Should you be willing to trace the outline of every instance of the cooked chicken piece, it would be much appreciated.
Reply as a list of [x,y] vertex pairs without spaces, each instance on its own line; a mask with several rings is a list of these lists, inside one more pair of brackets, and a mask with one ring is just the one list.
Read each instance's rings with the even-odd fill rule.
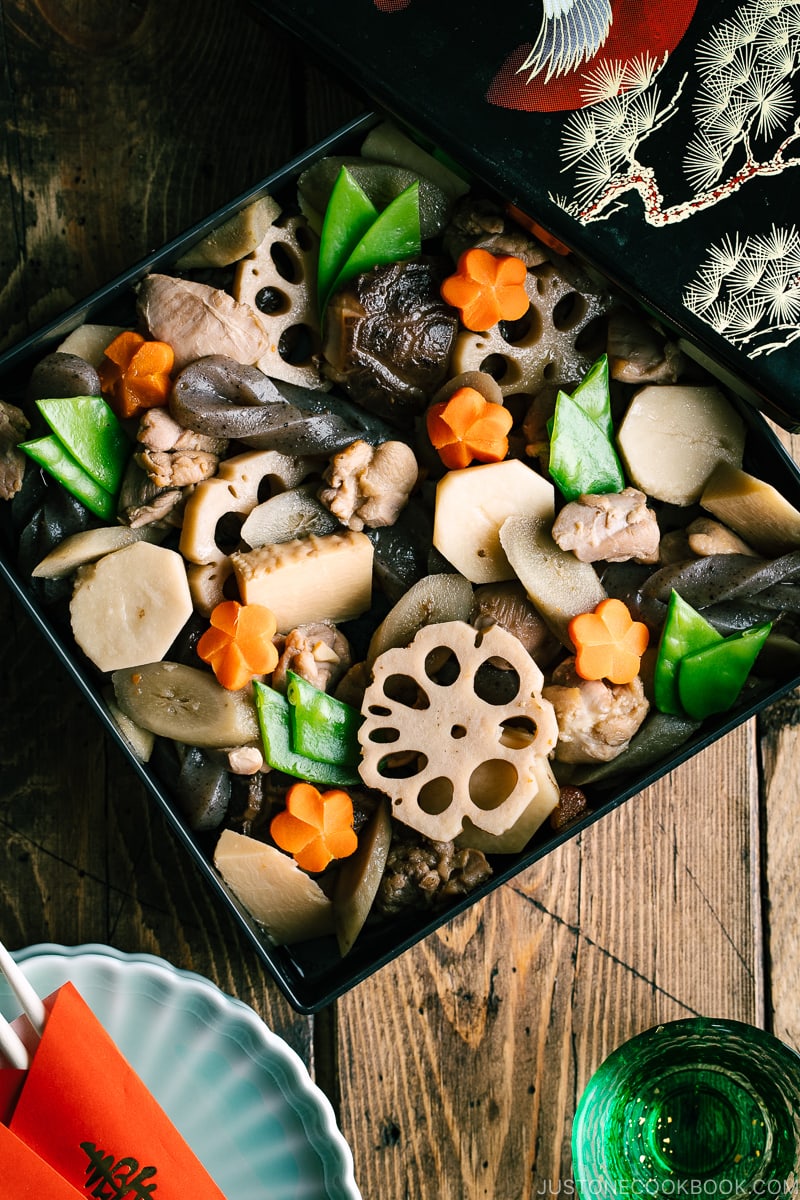
[[561,645],[554,637],[534,606],[528,598],[523,587],[517,580],[483,585],[475,589],[470,621],[477,629],[482,630],[496,624],[517,637],[539,667],[547,667],[561,650]]
[[644,316],[623,308],[614,308],[609,318],[607,350],[612,378],[627,383],[676,383],[685,369],[687,360],[676,344],[669,341],[648,323]]
[[208,452],[220,456],[224,455],[228,443],[226,439],[212,437],[186,428],[173,418],[165,407],[155,407],[146,410],[141,417],[136,437],[138,442],[145,448],[155,451],[191,450]]
[[466,196],[454,209],[450,223],[445,233],[445,248],[456,262],[463,250],[473,247],[479,247],[498,255],[512,255],[522,259],[528,268],[540,265],[548,259],[548,251],[537,239],[523,230],[517,223],[510,220],[498,205],[486,199],[474,200]]
[[144,277],[137,290],[137,312],[152,338],[168,342],[174,350],[176,370],[197,359],[210,355],[227,355],[245,364],[253,364],[268,350],[271,340],[258,312],[246,304],[240,304],[223,290],[200,283],[157,274]]
[[0,401],[0,499],[9,500],[20,490],[25,470],[26,455],[17,449],[19,443],[24,440],[30,426],[27,419],[19,408],[6,402]]
[[690,550],[699,557],[706,557],[717,554],[741,554],[758,558],[757,552],[735,533],[721,523],[710,518],[700,517],[691,523],[686,530]]
[[551,535],[563,551],[571,550],[580,561],[587,562],[603,561],[621,562],[633,559],[641,563],[657,563],[660,534],[655,513],[647,507],[647,496],[637,489],[629,487],[618,493],[595,495],[584,495],[564,506],[554,522]]
[[568,658],[553,671],[552,682],[543,688],[542,694],[554,707],[558,724],[559,734],[554,756],[557,761],[569,763],[608,762],[624,751],[642,723],[649,709],[641,678],[637,676],[629,685],[613,685],[604,681],[587,681],[578,676],[574,669],[574,658]]
[[279,646],[280,658],[272,676],[272,687],[281,692],[285,692],[287,670],[301,676],[318,689],[325,691],[332,690],[351,665],[351,654],[349,644],[344,635],[330,622],[316,622],[299,626],[286,635],[283,645]]
[[145,471],[131,458],[126,470],[121,489],[118,504],[118,517],[120,522],[135,528],[158,521],[167,520],[172,524],[176,515],[174,511],[184,498],[183,490],[177,488],[161,489],[152,483]]
[[319,500],[350,530],[361,532],[365,526],[375,528],[393,525],[407,501],[418,477],[418,466],[413,451],[403,442],[389,441],[375,447],[362,440],[356,440],[333,458],[322,478],[330,485],[319,492]]
[[134,455],[135,461],[144,471],[156,488],[181,488],[198,483],[215,475],[219,462],[218,455],[209,452],[198,450],[155,451],[148,449]]
[[725,525],[709,517],[699,517],[684,528],[669,531],[661,537],[659,549],[659,563],[664,566],[719,554],[739,554],[758,558],[756,551]]

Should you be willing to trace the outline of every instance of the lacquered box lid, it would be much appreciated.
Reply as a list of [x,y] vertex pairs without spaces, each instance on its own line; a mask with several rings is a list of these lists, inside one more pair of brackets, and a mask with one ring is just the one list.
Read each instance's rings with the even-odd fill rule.
[[320,59],[388,111],[415,128],[640,301],[712,361],[719,374],[733,376],[741,393],[786,427],[800,427],[800,219],[797,200],[800,160],[800,0],[501,0],[489,5],[449,0],[256,0],[256,6],[294,34]]

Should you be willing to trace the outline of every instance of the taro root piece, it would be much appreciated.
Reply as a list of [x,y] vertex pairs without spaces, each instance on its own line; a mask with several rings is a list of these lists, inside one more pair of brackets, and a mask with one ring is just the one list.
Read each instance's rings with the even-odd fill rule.
[[543,688],[543,696],[553,705],[558,723],[558,738],[554,756],[558,762],[569,763],[605,762],[615,758],[625,750],[647,715],[649,708],[641,677],[637,676],[630,684],[617,685],[599,680],[584,681],[574,670],[574,657],[563,661],[553,673],[551,683]]
[[[359,771],[366,786],[386,793],[392,801],[392,815],[425,836],[444,842],[459,836],[466,827],[501,836],[516,824],[532,804],[537,811],[527,830],[527,838],[557,803],[557,788],[542,805],[536,763],[553,750],[558,731],[552,706],[541,698],[543,674],[515,638],[496,626],[482,635],[462,621],[424,626],[409,647],[388,650],[373,663],[373,679],[365,694],[359,736],[363,756]],[[492,703],[483,698],[482,679],[489,659],[503,658],[516,675],[517,689],[509,703]]]
[[332,295],[326,313],[323,349],[325,374],[341,385],[352,399],[401,428],[409,428],[447,376],[457,329],[456,314],[439,296],[440,272],[431,261],[414,260],[371,268]]
[[269,376],[312,388],[324,386],[316,362],[320,344],[320,335],[316,299],[317,258],[319,247],[318,237],[303,217],[291,217],[284,221],[270,225],[260,242],[238,266],[233,287],[235,299],[255,311],[268,336],[265,349],[252,361]]
[[112,671],[142,663],[152,663],[162,658],[193,612],[183,559],[175,551],[144,541],[136,541],[78,570],[70,607],[71,626],[76,642],[91,661],[102,671]]
[[221,562],[226,556],[217,541],[217,526],[224,517],[251,513],[259,501],[261,490],[268,485],[272,491],[281,491],[296,485],[305,477],[309,468],[304,460],[287,456],[275,451],[250,451],[225,460],[220,465],[217,475],[198,484],[186,502],[179,550],[189,562],[201,565]]
[[232,554],[231,558],[243,603],[263,604],[275,614],[278,631],[285,633],[301,625],[328,619],[336,623],[358,617],[368,610],[371,604],[373,548],[364,533],[348,531],[318,537],[312,536]]
[[677,385],[649,385],[635,393],[619,428],[617,442],[629,481],[652,498],[683,507],[696,503],[716,466],[721,463],[741,467],[745,438],[745,424],[724,394],[715,386]]
[[509,459],[496,463],[483,464],[447,472],[437,484],[433,536],[433,545],[457,570],[473,583],[480,584],[513,579],[516,573],[500,542],[500,530],[506,520],[513,516],[537,519],[549,525],[553,518],[555,495],[553,484],[519,460]]
[[268,195],[256,200],[217,227],[182,255],[175,265],[179,271],[202,268],[219,267],[230,265],[253,251],[262,241],[271,225],[280,214],[280,206],[275,199]]
[[292,857],[257,839],[225,829],[218,840],[214,856],[214,865],[238,900],[265,929],[276,945],[290,944],[333,933],[333,905],[316,881],[298,868]]
[[592,364],[592,356],[577,345],[590,324],[607,310],[609,300],[605,294],[590,290],[578,290],[572,280],[550,262],[528,271],[525,286],[531,303],[527,316],[508,326],[503,322],[484,333],[461,332],[455,342],[451,362],[453,374],[468,371],[486,371],[495,377],[504,395],[537,392],[546,382],[569,390],[582,379]]
[[25,471],[26,455],[17,449],[18,444],[24,440],[30,427],[28,420],[20,409],[4,401],[0,401],[0,499],[9,500],[20,490]]
[[79,355],[57,351],[48,355],[35,366],[30,378],[26,394],[29,401],[50,398],[63,398],[85,396],[99,396],[101,392],[100,378],[95,366]]
[[658,562],[660,533],[655,513],[647,505],[647,496],[637,489],[628,487],[618,493],[582,495],[562,508],[552,526],[552,537],[562,550],[571,551],[581,562],[622,562],[632,560],[646,564]]
[[225,355],[245,364],[254,364],[269,349],[270,337],[260,318],[260,314],[248,305],[239,303],[223,290],[204,284],[159,274],[150,274],[143,279],[137,290],[137,311],[150,336],[171,346],[174,352],[175,366],[178,370],[195,360],[210,355]]
[[350,529],[360,531],[366,526],[375,528],[393,525],[417,481],[418,467],[413,451],[402,441],[387,441],[376,447],[357,439],[333,458],[323,477],[328,486],[319,491],[319,499],[341,523]]

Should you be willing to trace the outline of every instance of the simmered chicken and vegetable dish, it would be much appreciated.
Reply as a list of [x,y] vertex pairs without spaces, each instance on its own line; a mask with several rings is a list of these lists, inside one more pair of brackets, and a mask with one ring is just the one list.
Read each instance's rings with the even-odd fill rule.
[[504,856],[522,853],[545,823],[563,829],[591,810],[596,789],[617,776],[642,774],[799,657],[800,514],[770,483],[746,470],[746,426],[725,390],[637,309],[611,291],[519,212],[474,192],[462,178],[386,124],[370,132],[359,156],[320,159],[298,178],[296,196],[259,199],[193,248],[169,273],[151,273],[139,283],[129,324],[80,326],[34,368],[23,404],[0,404],[1,490],[18,532],[19,562],[43,602],[63,612],[121,731],[141,761],[156,760],[188,827],[212,839],[214,865],[235,895],[278,945],[333,935],[346,955],[364,927],[412,910],[437,911],[485,882]]

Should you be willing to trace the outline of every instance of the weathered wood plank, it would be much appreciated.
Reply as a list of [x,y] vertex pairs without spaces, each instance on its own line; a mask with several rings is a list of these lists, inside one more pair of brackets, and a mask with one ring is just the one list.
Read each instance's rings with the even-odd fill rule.
[[409,1194],[424,1200],[440,1196],[442,1179],[464,1200],[490,1195],[500,1200],[532,1196],[570,1177],[569,1133],[576,1102],[592,1070],[623,1040],[658,1022],[702,1013],[758,1020],[763,986],[757,910],[751,905],[751,877],[758,852],[751,817],[758,791],[753,729],[740,729],[567,844],[340,1001],[342,1124],[363,1167],[362,1186],[367,1194]]

